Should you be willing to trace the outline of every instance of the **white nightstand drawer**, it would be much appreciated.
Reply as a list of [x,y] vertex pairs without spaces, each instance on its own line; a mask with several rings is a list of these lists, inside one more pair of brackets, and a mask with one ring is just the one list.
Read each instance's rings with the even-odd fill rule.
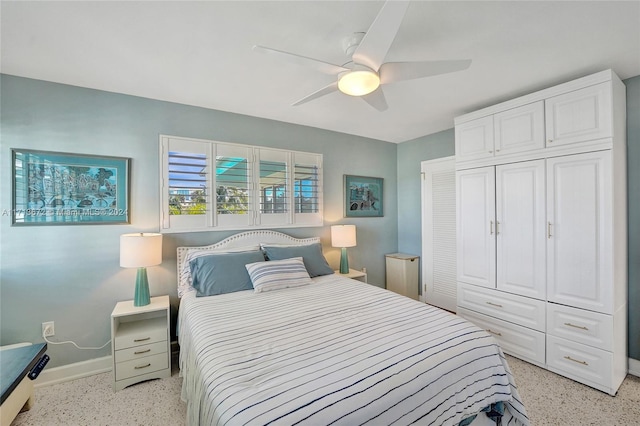
[[571,307],[549,303],[547,306],[547,315],[548,333],[557,337],[565,338],[580,343],[596,347],[604,350],[611,351],[613,343],[613,317],[608,315]]
[[167,341],[167,321],[166,316],[143,320],[120,323],[114,340],[116,350],[137,346],[146,345],[156,342],[163,341]]
[[150,356],[138,359],[117,363],[115,375],[116,381],[125,379],[136,376],[141,375],[168,368],[168,353],[164,353]]
[[163,353],[167,354],[167,340],[163,341],[141,346],[137,346],[115,351],[115,362],[118,363],[122,362],[141,358],[157,354]]
[[462,308],[458,308],[458,315],[468,320],[489,333],[493,336],[505,352],[535,364],[541,365],[545,365],[545,335],[544,333],[484,315]]
[[545,307],[546,303],[542,301],[499,291],[463,283],[458,283],[458,305],[465,308],[533,329],[544,332],[545,328]]
[[585,380],[592,383],[606,386],[610,386],[612,378],[612,353],[549,335],[547,335],[547,364],[550,369],[558,370],[570,377],[574,376],[578,379]]

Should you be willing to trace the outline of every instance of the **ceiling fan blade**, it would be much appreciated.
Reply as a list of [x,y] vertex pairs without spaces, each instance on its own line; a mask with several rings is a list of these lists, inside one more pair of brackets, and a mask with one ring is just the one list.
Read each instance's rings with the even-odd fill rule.
[[257,52],[276,55],[285,59],[291,63],[293,63],[314,68],[319,71],[327,74],[334,75],[343,71],[347,71],[348,69],[338,65],[307,57],[262,46],[254,45],[252,49]]
[[387,102],[381,87],[380,87],[369,94],[362,96],[361,98],[374,108],[381,112],[387,110],[388,108]]
[[312,93],[292,104],[292,106],[297,106],[326,95],[338,90],[338,85],[337,81],[336,81]]
[[409,3],[408,1],[398,1],[388,0],[383,6],[371,26],[367,31],[359,45],[354,52],[352,58],[355,63],[364,65],[376,71],[379,69],[394,39],[403,19]]
[[386,84],[395,82],[421,78],[431,76],[459,71],[467,69],[471,65],[472,60],[444,60],[441,61],[405,62],[400,62],[384,63],[380,68],[379,72],[381,84]]

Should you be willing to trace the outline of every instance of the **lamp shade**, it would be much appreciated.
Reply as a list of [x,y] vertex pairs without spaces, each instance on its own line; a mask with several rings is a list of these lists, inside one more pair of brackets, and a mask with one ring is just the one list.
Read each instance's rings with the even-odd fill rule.
[[332,225],[331,228],[331,239],[333,247],[352,247],[356,246],[356,225]]
[[120,236],[120,266],[128,268],[138,268],[158,265],[162,263],[162,234],[152,233],[133,233],[129,234],[124,234]]

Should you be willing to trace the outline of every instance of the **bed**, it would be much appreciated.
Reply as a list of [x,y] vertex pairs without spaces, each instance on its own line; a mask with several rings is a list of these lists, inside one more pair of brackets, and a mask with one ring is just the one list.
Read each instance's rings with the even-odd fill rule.
[[[458,316],[377,287],[330,273],[314,275],[327,267],[312,249],[320,247],[318,238],[297,239],[274,231],[252,231],[238,234],[210,246],[178,248],[178,293],[181,298],[178,316],[179,366],[183,380],[182,397],[187,404],[187,424],[192,425],[468,425],[528,425],[529,421],[503,353],[491,335]],[[268,255],[269,261],[251,263],[245,269],[255,289],[216,293],[203,282],[215,278],[223,287],[236,278],[226,273],[257,250]],[[204,274],[202,264],[210,261],[218,263]],[[299,279],[293,276],[308,275]]]

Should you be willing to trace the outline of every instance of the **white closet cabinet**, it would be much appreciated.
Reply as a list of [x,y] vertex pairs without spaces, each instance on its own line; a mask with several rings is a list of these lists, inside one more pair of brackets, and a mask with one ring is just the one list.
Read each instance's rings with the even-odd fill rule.
[[458,233],[458,281],[490,288],[496,288],[512,293],[541,299],[545,298],[546,286],[545,252],[546,241],[544,237],[545,215],[544,160],[533,161],[457,171],[457,229],[463,230]]
[[543,159],[526,162],[501,165],[496,167],[496,201],[497,277],[496,288],[507,292],[544,300],[546,292],[546,261],[545,257],[546,243],[544,232],[545,220],[545,163]]
[[489,167],[460,171],[456,173],[457,239],[457,261],[458,281],[490,288],[495,288],[495,243],[495,167]]
[[[627,310],[626,93],[624,85],[612,71],[608,70],[455,118],[456,138],[464,134],[456,130],[475,127],[480,123],[494,123],[493,132],[484,132],[484,138],[493,133],[493,145],[484,140],[489,156],[468,150],[456,155],[458,271],[458,313],[493,335],[505,352],[615,396],[627,372]],[[467,141],[456,139],[456,150]],[[544,143],[540,143],[541,127],[544,131]],[[505,143],[513,148],[508,154]]]
[[609,150],[548,159],[547,219],[548,301],[608,314],[613,314],[613,286],[607,284],[612,282],[612,242],[611,154]]

